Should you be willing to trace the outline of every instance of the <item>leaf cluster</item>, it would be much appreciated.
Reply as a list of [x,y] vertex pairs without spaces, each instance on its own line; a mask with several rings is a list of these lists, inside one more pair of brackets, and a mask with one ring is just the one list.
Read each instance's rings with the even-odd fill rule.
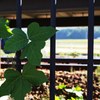
[[71,94],[75,94],[76,97],[70,97],[72,98],[67,100],[83,100],[83,95],[82,88],[79,86],[75,86],[77,87],[73,87],[72,89],[65,89],[65,91]]
[[[65,99],[70,100],[83,100],[83,95],[82,88],[79,86],[74,87],[69,89],[70,88],[65,87],[67,86],[63,84],[59,84],[57,87],[57,89],[61,90],[59,91],[59,95],[57,96],[56,94],[55,99],[56,100],[67,100]],[[64,96],[66,95],[63,95],[63,93],[68,95]]]
[[12,35],[12,33],[9,26],[9,20],[2,18],[0,18],[0,38],[5,39],[10,36]]
[[6,81],[1,85],[0,90],[0,97],[5,95],[9,95],[16,100],[24,100],[25,95],[30,91],[31,91],[32,86],[36,86],[40,85],[45,82],[47,81],[47,77],[45,75],[42,71],[38,71],[36,68],[36,66],[39,66],[41,61],[42,57],[41,49],[43,49],[45,45],[45,41],[49,39],[52,35],[53,36],[56,31],[53,27],[49,26],[39,26],[39,24],[35,22],[32,22],[32,23],[28,25],[27,32],[27,33],[18,28],[14,28],[13,30],[10,30],[9,23],[9,21],[5,19],[1,18],[0,21],[0,38],[6,40],[4,48],[4,51],[12,52],[15,53],[20,50],[21,51],[21,55],[20,59],[22,59],[26,58],[28,61],[24,66],[22,71],[21,73],[14,69],[10,69],[6,70],[4,76],[6,79]]
[[64,84],[59,84],[57,87],[57,89],[61,89],[61,90],[66,88],[66,85]]

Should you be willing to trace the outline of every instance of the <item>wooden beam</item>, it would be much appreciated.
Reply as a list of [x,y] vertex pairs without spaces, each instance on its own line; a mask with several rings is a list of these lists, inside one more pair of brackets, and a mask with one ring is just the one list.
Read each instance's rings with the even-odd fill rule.
[[[88,9],[88,0],[57,0],[57,9],[61,11],[62,9],[62,11],[65,10],[71,11],[76,10],[84,10]],[[50,12],[50,0],[23,0],[23,11],[37,11],[37,10],[41,12],[41,11],[45,11],[44,12],[49,10]],[[0,0],[0,13],[2,12],[6,12],[6,13],[10,11],[11,12],[15,12],[16,10],[16,0]],[[98,9],[100,9],[100,0],[96,0],[95,6],[95,10]]]
[[[65,18],[56,18],[56,20],[57,26],[62,27],[64,27],[67,26],[65,27],[70,26],[87,26],[88,24],[88,17],[69,17]],[[45,24],[46,26],[50,25],[50,18],[45,18],[47,19],[43,18],[39,18],[37,19],[22,19],[22,27],[26,27],[32,22],[36,22],[41,23],[39,24],[44,26]],[[95,26],[100,26],[100,16],[95,16]],[[10,20],[10,27],[16,27],[16,20]]]

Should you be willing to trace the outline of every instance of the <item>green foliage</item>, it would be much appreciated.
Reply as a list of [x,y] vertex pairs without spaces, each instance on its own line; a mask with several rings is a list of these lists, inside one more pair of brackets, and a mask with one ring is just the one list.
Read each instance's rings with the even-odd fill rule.
[[50,26],[46,27],[42,26],[44,27],[40,27],[38,23],[34,22],[32,23],[28,26],[28,28],[27,33],[30,40],[35,42],[39,42],[48,40],[51,36],[53,36],[56,31],[53,27]]
[[96,75],[100,75],[100,66],[97,66],[96,71],[95,69],[95,73]]
[[12,35],[12,33],[9,26],[7,25],[9,25],[9,21],[6,19],[0,18],[0,38],[5,39],[10,36]]
[[[70,89],[67,89],[66,85],[62,84],[60,84],[57,86],[58,87],[56,88],[60,90],[59,94],[55,96],[55,100],[67,100],[65,99],[70,100],[84,100],[83,97],[83,95],[82,88],[79,86],[74,87]],[[63,94],[63,93],[67,95],[65,97]]]
[[38,86],[47,81],[47,77],[45,75],[42,71],[38,71],[34,68],[36,67],[29,64],[26,64],[23,69],[23,71],[22,76],[32,84],[32,86]]
[[[47,26],[49,27],[40,27],[38,23],[34,22],[32,23],[28,26],[28,28],[27,33],[28,37],[31,42],[29,42],[29,43],[25,48],[24,47],[22,52],[21,59],[22,59],[26,57],[27,57],[27,58],[31,64],[36,65],[40,65],[41,57],[42,59],[41,49],[44,48],[45,44],[45,41],[51,37],[52,36],[53,36],[56,31],[53,27]],[[32,60],[33,59],[35,60]]]
[[77,52],[73,52],[67,55],[74,57],[72,58],[74,58],[80,55],[81,54]]
[[55,94],[55,100],[64,100],[66,99],[62,96],[56,96]]
[[65,89],[66,87],[66,85],[62,84],[60,84],[56,87],[59,89]]
[[[27,34],[25,33],[20,29],[16,28],[11,31],[8,25],[8,23],[9,21],[4,19],[0,19],[0,29],[1,27],[0,31],[0,38],[4,38],[2,39],[8,38],[7,42],[6,40],[5,43],[4,50],[7,51],[12,52],[16,52],[20,50],[21,50],[21,59],[27,58],[28,60],[28,62],[24,65],[23,70],[21,73],[17,71],[12,69],[8,69],[5,73],[4,76],[6,79],[6,81],[1,85],[0,90],[0,97],[5,95],[9,95],[16,100],[24,100],[24,96],[30,91],[31,91],[32,86],[38,86],[47,81],[47,77],[45,75],[42,71],[38,71],[36,68],[36,66],[40,65],[40,64],[42,57],[41,49],[44,48],[45,44],[45,41],[51,37],[52,36],[53,36],[56,31],[53,27],[50,26],[46,27],[40,27],[38,23],[34,22],[29,25],[27,30]],[[5,28],[1,28],[3,27]]]
[[5,51],[14,52],[19,51],[17,50],[22,50],[21,59],[27,58],[30,63],[34,65],[38,65],[36,66],[40,65],[41,57],[42,59],[41,49],[44,48],[45,44],[45,41],[51,37],[52,36],[53,36],[56,31],[53,27],[47,26],[49,27],[40,27],[38,23],[34,22],[32,23],[28,26],[27,32],[27,36],[22,30],[18,29],[13,29],[13,36],[12,34],[11,38],[8,39],[5,45]]
[[20,50],[27,45],[28,41],[26,34],[21,30],[16,28],[12,30],[13,34],[6,42],[4,49],[6,51],[12,52],[16,52],[16,51]]
[[[40,65],[40,60],[41,62],[42,55],[41,50],[43,46],[44,48],[45,42],[43,43],[44,42],[37,43],[31,42],[26,46],[28,47],[23,48],[21,56],[21,59],[24,59],[26,56],[28,60],[31,64],[36,65]],[[34,56],[34,54],[35,54],[35,55]],[[34,59],[34,60],[33,61],[33,59]]]
[[94,56],[100,57],[100,54],[98,53],[94,53]]
[[67,100],[83,100],[83,93],[81,87],[77,86],[75,87],[74,87],[71,89],[65,89],[66,92],[71,93],[76,95],[76,97],[72,97],[69,99]]
[[32,84],[25,79],[21,74],[20,72],[19,74],[19,72],[12,69],[8,69],[5,73],[4,75],[6,79],[6,81],[1,85],[0,90],[0,97],[6,95],[12,95],[10,96],[16,100],[24,100],[24,96],[25,96],[27,92],[31,91]]
[[55,96],[55,100],[60,100],[59,96]]

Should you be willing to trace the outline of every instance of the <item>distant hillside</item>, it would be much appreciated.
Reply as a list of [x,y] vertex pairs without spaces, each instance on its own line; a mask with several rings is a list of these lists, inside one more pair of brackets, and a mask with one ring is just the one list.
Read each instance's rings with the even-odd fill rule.
[[[70,29],[72,28],[62,29],[58,31],[57,31],[56,35],[56,39],[87,39],[87,37],[88,29],[86,28],[82,28],[78,27],[80,28],[74,28]],[[96,27],[95,30],[94,38],[97,39],[98,38],[99,40],[100,36],[100,28],[98,27]]]

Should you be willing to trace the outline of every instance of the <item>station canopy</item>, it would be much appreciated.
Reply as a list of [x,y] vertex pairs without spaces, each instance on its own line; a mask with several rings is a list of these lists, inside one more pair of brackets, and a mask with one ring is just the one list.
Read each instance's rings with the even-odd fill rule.
[[[56,6],[57,8],[57,12],[56,14],[57,18],[63,18],[61,19],[67,18],[87,18],[88,16],[88,4],[89,6],[88,0],[56,0],[57,4]],[[37,18],[41,19],[50,18],[50,0],[23,0],[22,7],[22,19],[37,19]],[[5,18],[12,19],[16,19],[16,0],[0,0],[0,16],[7,17]],[[95,0],[94,6],[95,12],[94,10],[94,14],[96,18],[97,25],[99,24],[100,26],[100,0]],[[74,21],[73,19],[71,20]]]

